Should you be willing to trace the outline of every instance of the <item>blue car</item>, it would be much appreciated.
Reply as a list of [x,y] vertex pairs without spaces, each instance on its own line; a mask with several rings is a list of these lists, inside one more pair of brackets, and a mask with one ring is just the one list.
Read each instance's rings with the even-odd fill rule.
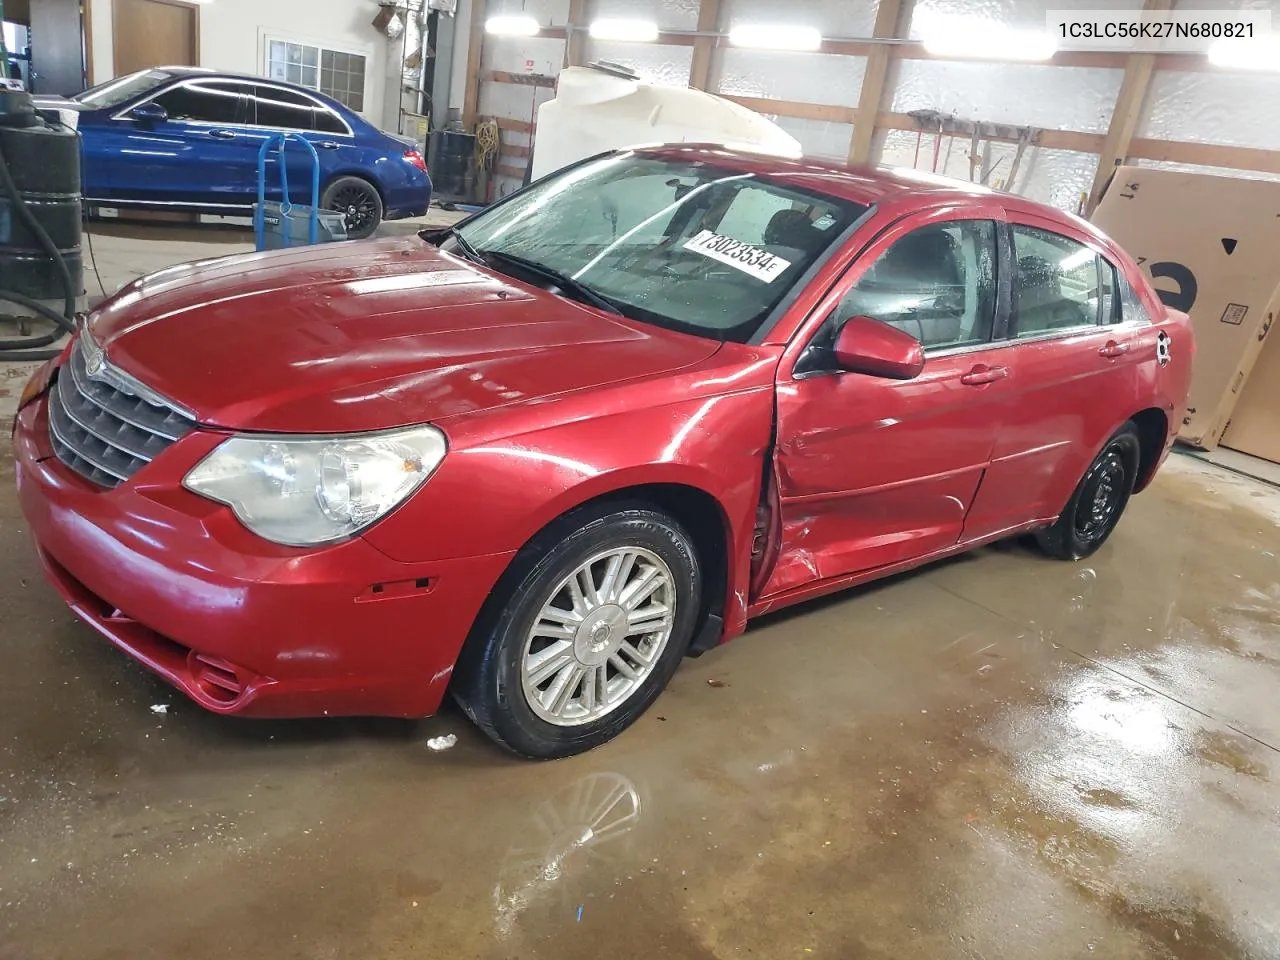
[[[350,238],[369,237],[381,221],[425,214],[432,190],[424,158],[412,140],[384,133],[333,98],[295,85],[255,76],[215,72],[191,67],[158,67],[109,81],[76,95],[67,106],[76,111],[83,140],[82,190],[87,203],[125,208],[175,209],[220,214],[249,214],[257,198],[257,158],[264,139],[282,130],[301,135],[315,146],[320,162],[320,207],[344,213]],[[310,204],[312,159],[308,150],[293,143],[285,151],[290,200]],[[278,200],[281,194],[278,154],[270,152],[266,167],[267,197]]]

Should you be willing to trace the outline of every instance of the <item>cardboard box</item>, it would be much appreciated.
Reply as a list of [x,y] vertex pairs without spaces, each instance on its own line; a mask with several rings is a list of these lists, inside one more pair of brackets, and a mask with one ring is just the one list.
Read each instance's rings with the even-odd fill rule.
[[1280,463],[1280,341],[1270,337],[1262,350],[1241,393],[1221,439],[1222,445],[1238,451]]
[[1240,179],[1126,166],[1120,168],[1091,219],[1136,259],[1168,306],[1190,313],[1196,337],[1196,354],[1188,408],[1179,437],[1189,443],[1209,450],[1217,446],[1280,306],[1280,182]]

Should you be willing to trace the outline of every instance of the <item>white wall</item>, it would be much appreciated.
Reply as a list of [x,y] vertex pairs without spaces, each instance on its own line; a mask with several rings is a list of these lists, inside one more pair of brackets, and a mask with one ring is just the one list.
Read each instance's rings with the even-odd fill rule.
[[[253,74],[264,73],[264,36],[326,46],[367,56],[364,116],[374,122],[395,129],[394,104],[389,119],[383,116],[388,41],[371,24],[379,9],[375,0],[207,0],[199,5],[200,27],[199,66]],[[93,83],[102,82],[113,77],[112,0],[91,0]]]

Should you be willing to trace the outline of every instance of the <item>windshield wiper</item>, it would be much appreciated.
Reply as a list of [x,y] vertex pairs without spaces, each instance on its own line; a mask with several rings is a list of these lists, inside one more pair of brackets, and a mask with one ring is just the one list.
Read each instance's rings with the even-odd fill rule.
[[514,254],[492,249],[476,251],[483,263],[495,260],[509,264],[550,281],[557,288],[564,293],[614,315],[624,315],[619,306],[613,301],[572,277],[539,263]]
[[428,242],[439,246],[442,241],[449,237],[453,238],[458,248],[467,259],[485,266],[486,260],[461,233],[456,227],[450,227],[430,229],[419,231],[419,237]]

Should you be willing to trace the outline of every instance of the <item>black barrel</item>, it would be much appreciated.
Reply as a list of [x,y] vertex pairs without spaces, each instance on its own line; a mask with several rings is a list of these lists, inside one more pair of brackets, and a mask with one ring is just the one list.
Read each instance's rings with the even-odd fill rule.
[[431,135],[433,140],[431,174],[434,192],[445,196],[461,198],[469,195],[473,179],[472,166],[475,150],[475,134],[445,129],[436,129]]
[[[33,110],[29,94],[0,90],[0,153],[22,201],[62,256],[72,280],[72,298],[82,293],[80,156],[78,136],[68,128],[48,124]],[[15,292],[30,298],[61,303],[66,293],[55,263],[5,189],[0,176],[0,300],[4,291]]]

